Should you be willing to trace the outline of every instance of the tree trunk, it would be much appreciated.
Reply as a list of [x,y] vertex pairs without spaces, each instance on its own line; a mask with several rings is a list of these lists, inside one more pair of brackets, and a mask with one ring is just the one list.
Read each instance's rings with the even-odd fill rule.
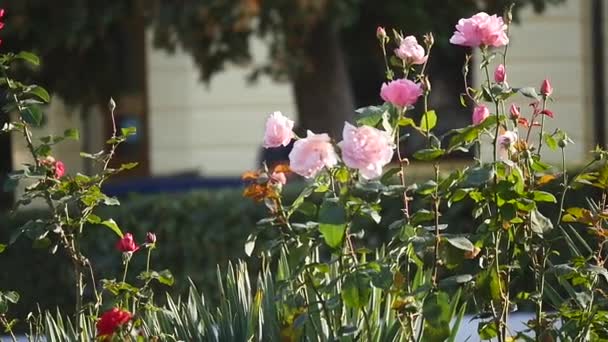
[[354,113],[354,103],[353,94],[338,33],[326,23],[321,23],[314,28],[305,48],[306,56],[308,58],[306,67],[301,68],[297,74],[293,76],[293,84],[298,115],[298,134],[303,135],[306,130],[310,130],[316,133],[327,133],[336,140],[341,140],[341,135],[344,122],[352,120]]

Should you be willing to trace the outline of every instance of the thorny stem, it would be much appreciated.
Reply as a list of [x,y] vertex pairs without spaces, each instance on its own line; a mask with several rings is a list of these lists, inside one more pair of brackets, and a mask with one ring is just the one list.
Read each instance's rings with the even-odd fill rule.
[[[496,166],[498,158],[498,139],[501,125],[499,101],[493,98],[497,120],[493,143],[493,165],[494,173],[493,178],[494,188],[494,202],[496,207],[495,220],[496,229],[500,229],[500,212],[498,209],[498,194],[496,189],[498,184],[497,166]],[[504,311],[504,306],[509,307],[509,299],[505,297],[501,282],[499,282],[499,290],[501,294],[503,309],[499,318],[494,309],[493,312],[500,332],[498,335],[499,342],[504,342],[506,339],[506,324],[503,313]],[[488,47],[482,47],[481,50],[485,66],[483,68],[485,73],[488,89],[490,89],[492,83],[490,78],[488,58]],[[500,233],[494,232],[494,250],[495,266],[499,275],[500,275],[499,255],[500,237]]]
[[[407,193],[406,186],[406,182],[405,169],[409,162],[407,158],[403,158],[401,153],[400,146],[400,134],[401,126],[397,125],[396,133],[397,131],[396,141],[397,159],[398,157],[400,168],[400,178],[401,184],[404,188],[403,197],[403,215],[406,222],[409,222],[409,199]],[[405,109],[401,112],[400,118],[405,115]]]
[[126,281],[127,271],[128,273],[128,268],[131,257],[131,256],[128,252],[125,261],[125,266],[123,274],[122,282],[124,283]]
[[[542,147],[543,145],[543,138],[545,119],[546,114],[541,114],[541,126],[539,134],[539,141],[538,154],[540,157]],[[546,108],[547,97],[543,95],[542,108],[543,112]]]
[[[83,280],[81,267],[86,259],[79,250],[75,248],[74,243],[75,236],[68,237],[60,226],[59,233],[61,242],[73,263],[76,280],[76,291],[77,293],[75,313],[76,323],[76,333],[79,334],[81,327],[79,323],[81,315],[82,307]],[[29,124],[24,119],[23,108],[17,94],[13,92],[11,97],[15,104],[19,115],[19,119],[23,126],[23,134],[27,148],[32,157],[37,168],[42,167],[42,162],[38,157],[32,139],[32,134],[29,128]],[[46,203],[53,214],[55,220],[59,221],[57,213],[57,209],[48,190],[43,190],[43,197]],[[8,76],[4,68],[0,68],[2,71],[2,75],[11,90],[13,82]]]

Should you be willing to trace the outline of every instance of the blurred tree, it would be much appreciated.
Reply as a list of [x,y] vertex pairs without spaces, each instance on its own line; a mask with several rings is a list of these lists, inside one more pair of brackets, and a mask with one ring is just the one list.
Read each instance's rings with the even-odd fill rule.
[[[347,65],[349,60],[369,60],[371,53],[379,53],[375,36],[375,26],[382,25],[401,29],[405,32],[419,34],[432,31],[438,36],[439,50],[445,47],[458,19],[482,10],[500,14],[511,3],[516,3],[514,17],[522,6],[532,4],[536,11],[542,11],[547,4],[561,2],[565,0],[387,0],[382,1],[352,0],[154,0],[150,18],[154,28],[156,46],[172,51],[179,46],[192,55],[201,72],[202,79],[208,81],[229,63],[250,64],[252,68],[251,80],[264,73],[278,80],[285,79],[292,82],[298,113],[298,126],[315,131],[328,131],[334,136],[339,136],[344,121],[352,117],[355,103]],[[259,37],[269,45],[269,57],[260,64],[252,63],[250,43],[252,35]],[[365,73],[368,69],[383,75],[382,69],[374,70],[364,63],[354,63],[356,73]]]
[[[480,10],[500,13],[512,0],[215,0],[0,0],[0,7],[7,8],[6,27],[2,32],[3,50],[33,50],[42,57],[43,63],[36,77],[38,82],[52,90],[68,104],[86,107],[105,103],[110,95],[117,96],[133,90],[134,83],[124,77],[129,74],[124,61],[130,40],[125,38],[134,19],[145,15],[148,23],[154,30],[154,42],[157,47],[172,51],[179,47],[191,55],[199,67],[202,80],[208,82],[230,64],[251,66],[251,81],[262,75],[292,82],[298,113],[299,127],[339,135],[344,121],[351,118],[355,105],[351,77],[375,73],[382,75],[382,69],[375,70],[369,58],[381,61],[377,56],[375,29],[377,25],[399,28],[408,33],[436,32],[439,54],[449,54],[440,44],[445,44],[458,19]],[[260,62],[252,60],[251,41],[255,36],[268,45],[269,57]],[[566,0],[516,0],[515,19],[519,8],[530,3],[539,12],[547,5]],[[4,144],[2,154],[8,153]],[[379,83],[368,86],[378,88]],[[357,96],[366,94],[358,90]]]

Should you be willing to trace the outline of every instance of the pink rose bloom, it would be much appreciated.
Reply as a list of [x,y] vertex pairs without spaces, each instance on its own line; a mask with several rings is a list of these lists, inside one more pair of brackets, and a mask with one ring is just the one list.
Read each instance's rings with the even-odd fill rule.
[[424,48],[418,44],[417,39],[413,36],[406,36],[401,42],[398,48],[394,51],[396,55],[408,65],[416,64],[418,65],[423,64],[427,61],[427,57]]
[[474,125],[478,125],[482,123],[485,119],[489,117],[490,115],[489,109],[484,105],[482,104],[478,104],[474,109],[472,117],[472,121]]
[[65,174],[66,171],[64,163],[60,161],[56,161],[54,165],[54,176],[57,180],[58,179],[62,178]]
[[512,152],[513,146],[518,139],[517,133],[513,131],[506,131],[501,135],[499,135],[497,140],[499,157],[504,160],[507,160],[509,157],[509,152]]
[[359,170],[363,178],[368,179],[379,177],[382,173],[383,167],[391,161],[393,154],[393,145],[391,136],[387,132],[368,126],[356,127],[346,122],[343,131],[343,140],[338,144],[342,151],[342,159],[347,166]]
[[509,44],[509,39],[506,33],[507,26],[504,22],[502,18],[495,15],[491,16],[484,12],[480,12],[467,19],[460,19],[456,26],[456,30],[450,39],[450,43],[457,45],[472,47],[478,47],[482,45],[497,47],[503,46]]
[[136,252],[140,248],[136,243],[132,234],[130,233],[126,233],[118,242],[117,240],[116,247],[118,251],[125,253],[132,253]]
[[276,111],[270,115],[270,116],[267,120],[263,146],[266,148],[278,147],[283,146],[287,146],[290,142],[294,135],[293,131],[294,122],[286,117],[280,112]]
[[495,70],[494,74],[494,78],[495,82],[499,83],[503,83],[506,82],[507,78],[505,67],[503,64],[499,64]]
[[308,131],[306,138],[298,140],[294,143],[293,148],[289,155],[290,165],[290,169],[294,172],[306,178],[312,178],[325,167],[329,168],[335,166],[338,162],[338,157],[330,141],[330,137],[326,134],[318,134]]
[[383,100],[401,108],[411,106],[416,103],[418,98],[422,95],[422,88],[419,84],[407,79],[399,79],[382,84],[380,95]]

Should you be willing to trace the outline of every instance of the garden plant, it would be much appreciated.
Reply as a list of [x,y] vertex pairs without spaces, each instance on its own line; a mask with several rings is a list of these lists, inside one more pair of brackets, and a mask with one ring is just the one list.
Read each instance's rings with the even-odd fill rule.
[[[378,27],[376,34],[386,65],[386,82],[379,87],[381,104],[358,109],[355,122],[344,124],[343,134],[337,141],[321,131],[298,136],[293,132],[294,122],[276,111],[267,120],[263,146],[270,149],[293,144],[287,164],[265,165],[259,170],[244,173],[245,196],[266,206],[268,215],[253,227],[243,249],[251,258],[218,270],[219,298],[217,306],[191,283],[189,295],[179,298],[154,298],[154,288],[174,284],[169,270],[154,271],[149,263],[151,251],[163,244],[150,232],[141,246],[112,219],[98,216],[100,206],[120,205],[117,199],[104,195],[100,187],[110,177],[137,165],[113,166],[112,159],[117,147],[136,131],[126,128],[118,130],[113,121],[114,101],[110,101],[108,110],[114,129],[103,152],[81,154],[100,163],[98,175],[69,174],[53,154],[53,146],[63,140],[79,138],[75,129],[58,136],[34,137],[31,130],[43,122],[42,108],[51,98],[44,88],[14,80],[10,74],[23,63],[36,67],[39,58],[28,52],[0,55],[1,84],[8,103],[2,114],[15,117],[2,131],[23,136],[32,160],[10,176],[9,186],[25,185],[18,207],[37,201],[49,207],[51,215],[30,221],[15,232],[2,251],[18,238],[29,237],[35,246],[69,260],[74,276],[75,315],[35,310],[25,320],[30,341],[96,340],[230,341],[455,341],[466,314],[478,320],[477,339],[505,341],[608,341],[606,231],[608,188],[608,152],[599,147],[589,153],[588,163],[575,174],[566,172],[567,150],[572,142],[563,130],[545,131],[545,121],[553,119],[551,81],[540,79],[538,88],[507,83],[510,9],[502,17],[482,13],[458,21],[450,43],[472,51],[463,67],[462,105],[472,108],[472,124],[438,136],[434,131],[441,116],[428,100],[433,87],[426,68],[432,58],[433,34],[416,37]],[[123,272],[112,279],[96,280],[93,263],[82,252],[79,242],[92,224],[107,227],[123,257]],[[432,170],[430,180],[414,183],[409,176],[410,161],[404,154],[410,133],[424,136],[428,145],[411,156]],[[0,323],[14,340],[10,306],[19,300],[18,289],[0,289]],[[442,172],[442,159],[457,151],[474,151],[476,156],[470,165],[456,171]],[[294,177],[305,177],[307,183],[294,200],[287,200],[283,189]],[[510,326],[509,316],[520,311],[532,313],[523,330]],[[565,207],[570,193],[595,189],[583,204]],[[131,258],[146,258],[148,262],[137,278],[129,277]],[[553,166],[543,160],[547,149],[562,153],[562,165]],[[370,240],[370,226],[381,226],[388,238],[380,243]],[[468,210],[466,223],[450,219],[455,211]],[[468,83],[472,70],[484,76],[476,87]],[[512,102],[517,98],[529,101],[529,108],[520,108]],[[479,153],[484,145],[490,146],[490,158]],[[397,197],[400,208],[386,205]],[[547,190],[558,183],[558,194]]]

